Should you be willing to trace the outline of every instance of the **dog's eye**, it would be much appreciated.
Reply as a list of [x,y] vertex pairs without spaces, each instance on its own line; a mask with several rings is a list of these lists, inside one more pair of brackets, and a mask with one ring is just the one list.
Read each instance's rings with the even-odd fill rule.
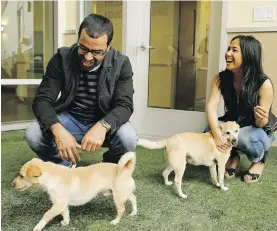
[[23,178],[23,175],[22,174],[18,175],[21,177],[19,178]]
[[237,133],[239,131],[237,130],[234,132]]
[[228,131],[225,133],[228,135],[230,135],[230,132]]

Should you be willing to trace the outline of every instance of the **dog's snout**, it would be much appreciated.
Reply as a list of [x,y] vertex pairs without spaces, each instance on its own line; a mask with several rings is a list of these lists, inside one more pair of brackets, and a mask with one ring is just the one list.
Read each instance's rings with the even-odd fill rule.
[[12,188],[13,187],[15,187],[15,182],[13,180],[11,183]]
[[234,138],[233,137],[232,142],[237,142],[237,140],[238,139]]

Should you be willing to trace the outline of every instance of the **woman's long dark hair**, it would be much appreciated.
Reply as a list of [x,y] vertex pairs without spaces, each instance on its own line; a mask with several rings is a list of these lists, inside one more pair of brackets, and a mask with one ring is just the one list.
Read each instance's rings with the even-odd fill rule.
[[261,44],[257,39],[252,36],[238,35],[231,40],[231,42],[236,39],[239,39],[242,56],[242,67],[244,75],[243,77],[241,93],[243,98],[245,102],[248,107],[253,107],[257,106],[259,97],[259,89],[264,80],[265,80],[266,76],[263,71],[262,62],[262,48]]

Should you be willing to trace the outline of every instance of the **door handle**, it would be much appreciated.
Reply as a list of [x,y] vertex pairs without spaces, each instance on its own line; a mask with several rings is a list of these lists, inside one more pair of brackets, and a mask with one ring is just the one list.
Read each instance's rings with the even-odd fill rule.
[[143,42],[140,47],[140,48],[143,52],[145,49],[156,49],[156,47],[149,46],[144,44]]

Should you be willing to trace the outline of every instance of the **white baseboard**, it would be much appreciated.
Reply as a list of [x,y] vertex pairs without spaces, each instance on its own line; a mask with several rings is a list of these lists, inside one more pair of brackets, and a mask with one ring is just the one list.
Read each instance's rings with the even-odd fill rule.
[[162,140],[167,138],[169,137],[155,135],[143,134],[139,134],[139,139],[147,139],[153,141]]
[[7,131],[20,130],[26,129],[28,126],[32,121],[23,121],[19,122],[15,122],[7,123],[2,123],[1,126],[1,131],[3,132]]

